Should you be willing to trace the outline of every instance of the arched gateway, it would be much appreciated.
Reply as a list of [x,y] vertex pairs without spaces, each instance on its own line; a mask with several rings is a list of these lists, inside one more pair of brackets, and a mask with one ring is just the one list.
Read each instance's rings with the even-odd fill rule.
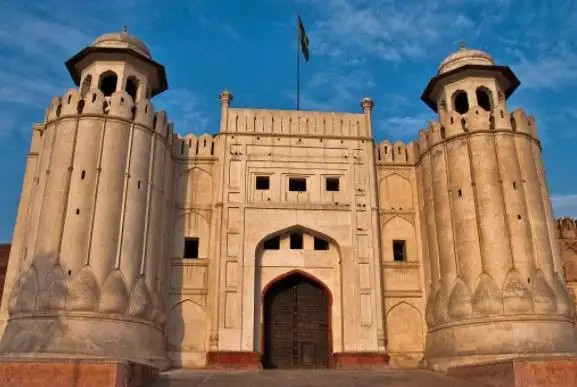
[[328,290],[322,284],[299,272],[295,272],[277,280],[265,289],[263,304],[264,308],[263,345],[263,367],[288,369],[295,368],[328,368],[330,363],[330,298]]

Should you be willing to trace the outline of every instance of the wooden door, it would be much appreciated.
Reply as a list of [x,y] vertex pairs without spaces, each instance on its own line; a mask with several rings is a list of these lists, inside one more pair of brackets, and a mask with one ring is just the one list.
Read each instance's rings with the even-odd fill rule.
[[264,346],[263,367],[268,368],[327,368],[329,364],[329,305],[325,290],[317,283],[301,275],[295,274],[272,285],[265,295],[264,310]]

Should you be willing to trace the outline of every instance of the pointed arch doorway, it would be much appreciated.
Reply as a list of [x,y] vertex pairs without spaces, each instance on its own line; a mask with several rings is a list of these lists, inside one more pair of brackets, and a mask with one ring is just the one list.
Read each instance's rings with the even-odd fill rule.
[[331,300],[329,291],[324,285],[300,272],[293,272],[275,281],[264,290],[263,295],[264,318],[263,325],[263,357],[262,362],[264,368],[292,369],[305,368],[329,368],[331,348],[330,341],[330,308]]

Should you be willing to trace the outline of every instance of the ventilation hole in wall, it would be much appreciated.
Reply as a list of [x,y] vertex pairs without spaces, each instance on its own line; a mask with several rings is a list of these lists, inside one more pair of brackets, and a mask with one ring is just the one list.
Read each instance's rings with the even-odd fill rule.
[[278,138],[277,137],[277,141],[280,141],[282,139]]
[[458,196],[461,197],[462,197],[462,190],[460,189],[458,189]]
[[199,152],[199,144],[197,141],[196,145],[195,154],[198,154]]
[[211,149],[210,154],[213,155],[214,153],[214,143],[215,142],[211,143]]
[[73,273],[72,272],[71,270],[68,270],[68,274],[69,276]]
[[517,219],[520,219],[518,220],[522,219],[521,215],[518,214],[517,217]]
[[475,110],[476,115],[480,114],[479,113],[478,110]]
[[81,172],[81,179],[83,180],[85,178],[86,172],[87,171],[83,170]]
[[450,123],[453,124],[454,123],[454,119],[451,115],[450,119]]
[[76,212],[77,216],[80,212],[80,211],[77,207]]
[[71,100],[71,95],[69,95],[67,100],[67,104],[70,104]]
[[132,121],[134,121],[136,117],[137,112],[137,108],[136,105],[133,105],[131,109],[131,115]]
[[258,140],[260,140],[260,137],[258,136],[255,138]]
[[148,111],[148,104],[146,104],[145,107],[144,111],[145,113],[146,115]]
[[184,152],[184,142],[181,142],[181,152],[180,150],[181,156]]
[[491,115],[489,119],[489,124],[490,130],[494,130],[495,128],[495,118]]
[[56,111],[56,115],[59,116],[60,116],[62,107],[61,105],[58,105]]
[[517,129],[517,127],[515,118],[512,115],[510,120],[512,129],[514,131],[518,130]]
[[378,161],[379,160],[381,160],[381,157],[380,148],[377,148]]
[[120,103],[121,105],[124,104],[124,99],[122,96],[120,99]]
[[153,119],[153,123],[152,124],[153,128],[156,128],[157,119],[156,114]]
[[341,139],[341,143],[344,143],[343,139],[342,141]]
[[138,189],[142,188],[141,187],[141,182],[139,179],[138,184]]
[[231,135],[231,139],[234,139],[236,137],[232,136]]
[[513,182],[512,185],[513,185],[513,189],[515,189],[516,191],[517,187],[516,182]]
[[531,281],[529,277],[527,280],[530,285],[530,283]]
[[384,154],[387,155],[388,153],[388,148],[386,145],[384,148]]
[[444,126],[441,126],[440,130],[440,134],[442,139],[445,139],[446,135]]
[[203,146],[206,147],[206,139],[204,139]]

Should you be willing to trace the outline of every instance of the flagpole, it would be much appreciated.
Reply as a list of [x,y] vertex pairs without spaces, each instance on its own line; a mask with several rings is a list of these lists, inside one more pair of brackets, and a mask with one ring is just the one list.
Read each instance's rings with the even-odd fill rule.
[[297,92],[296,111],[300,110],[300,58],[299,47],[300,43],[299,28],[299,23],[298,14],[297,17],[297,43],[296,47],[297,61]]

